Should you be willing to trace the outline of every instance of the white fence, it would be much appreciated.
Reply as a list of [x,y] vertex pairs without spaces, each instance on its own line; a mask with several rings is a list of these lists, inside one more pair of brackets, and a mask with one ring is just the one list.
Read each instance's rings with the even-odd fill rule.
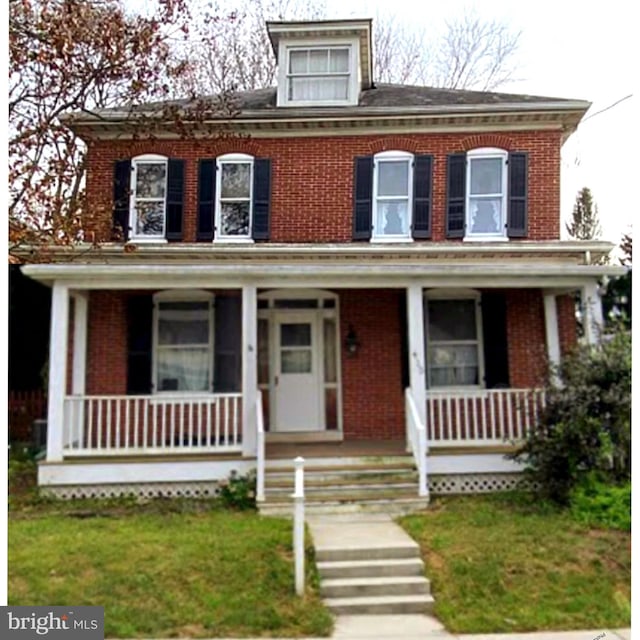
[[212,452],[233,452],[241,450],[241,393],[221,393],[196,396],[159,395],[103,396],[67,396],[64,403],[64,455],[113,455]]
[[493,389],[464,391],[427,390],[427,423],[429,447],[454,446],[502,445],[522,440],[526,434],[535,424],[544,405],[544,391],[535,389]]

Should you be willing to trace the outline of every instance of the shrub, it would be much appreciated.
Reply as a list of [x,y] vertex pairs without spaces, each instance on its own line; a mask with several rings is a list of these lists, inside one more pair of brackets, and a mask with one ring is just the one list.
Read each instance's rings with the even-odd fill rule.
[[256,509],[256,479],[255,472],[250,472],[244,476],[238,475],[237,471],[233,470],[228,479],[222,480],[219,484],[219,496],[223,504],[227,507],[241,510],[252,509]]
[[600,526],[631,531],[631,483],[627,482],[621,485],[611,485],[598,480],[595,476],[590,475],[573,490],[570,497],[570,507],[573,517],[577,520],[591,526]]
[[552,375],[546,387],[546,405],[537,425],[529,434],[522,449],[512,457],[524,463],[528,477],[536,483],[544,495],[561,504],[568,504],[571,492],[590,472],[597,471],[604,482],[620,483],[630,479],[630,454],[631,366],[631,339],[628,333],[620,332],[597,346],[581,346],[570,356],[564,359],[559,369],[549,372],[556,375],[558,382],[554,382]]

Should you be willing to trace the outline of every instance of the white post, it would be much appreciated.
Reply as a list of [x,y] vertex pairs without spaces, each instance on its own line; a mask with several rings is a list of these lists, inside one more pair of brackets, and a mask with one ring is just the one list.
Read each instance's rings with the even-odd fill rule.
[[583,325],[585,338],[588,344],[593,345],[599,341],[603,325],[603,317],[601,300],[598,288],[598,284],[595,281],[583,286],[581,292],[581,297],[583,316]]
[[257,392],[256,413],[257,437],[257,449],[256,453],[257,459],[256,498],[257,503],[265,501],[265,437],[263,421],[262,391]]
[[49,375],[48,399],[47,442],[47,461],[62,461],[63,457],[64,437],[64,401],[66,393],[69,304],[69,292],[67,286],[58,283],[54,283],[52,294],[50,336]]
[[292,496],[294,504],[293,540],[295,568],[295,588],[297,596],[302,596],[305,590],[304,567],[305,562],[304,553],[304,527],[305,517],[304,512],[305,508],[304,501],[304,459],[298,456],[294,461],[295,472],[294,483],[294,492]]
[[242,319],[243,323],[242,336],[242,380],[243,424],[242,428],[243,450],[243,455],[249,457],[256,455],[256,406],[258,386],[257,357],[257,290],[255,286],[247,285],[242,288]]
[[409,370],[410,388],[421,424],[426,425],[426,374],[425,351],[423,297],[423,291],[421,286],[412,284],[407,289],[407,310],[408,330]]
[[[74,306],[73,344],[72,385],[72,396],[84,396],[86,391],[86,365],[87,343],[88,303],[88,296],[86,292],[77,292],[73,294]],[[80,398],[76,403],[76,410],[73,415],[75,424],[65,444],[73,444],[73,439],[77,438],[80,445],[83,439],[84,411],[84,398]]]
[[544,293],[544,307],[545,325],[547,349],[547,354],[549,362],[553,367],[557,367],[560,363],[560,348],[558,324],[556,297],[554,293]]

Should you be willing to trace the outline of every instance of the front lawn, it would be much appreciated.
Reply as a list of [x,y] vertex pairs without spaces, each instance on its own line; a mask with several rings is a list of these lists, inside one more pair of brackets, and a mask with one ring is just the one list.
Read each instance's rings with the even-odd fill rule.
[[402,518],[399,522],[420,545],[436,601],[435,614],[450,632],[475,633],[629,627],[630,623],[630,534],[622,531],[590,528],[573,520],[570,513],[536,501],[533,497],[514,494],[496,494],[492,496],[474,496],[434,500],[429,510],[423,513]]
[[12,511],[9,516],[9,605],[104,605],[106,637],[312,636],[329,635],[333,623],[330,615],[323,606],[317,592],[317,578],[308,562],[310,585],[303,600],[294,595],[290,521],[260,517],[253,512],[226,512],[208,502],[155,501],[143,506],[127,503],[108,505],[85,502],[80,505],[68,503],[63,507],[45,503],[27,510]]

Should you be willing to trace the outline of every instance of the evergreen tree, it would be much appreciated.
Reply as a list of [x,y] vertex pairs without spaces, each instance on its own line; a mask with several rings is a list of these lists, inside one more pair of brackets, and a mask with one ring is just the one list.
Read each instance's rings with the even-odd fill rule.
[[584,187],[578,192],[573,209],[571,222],[565,226],[571,238],[579,240],[591,240],[599,238],[601,231],[598,215],[598,210],[590,190],[588,187]]

